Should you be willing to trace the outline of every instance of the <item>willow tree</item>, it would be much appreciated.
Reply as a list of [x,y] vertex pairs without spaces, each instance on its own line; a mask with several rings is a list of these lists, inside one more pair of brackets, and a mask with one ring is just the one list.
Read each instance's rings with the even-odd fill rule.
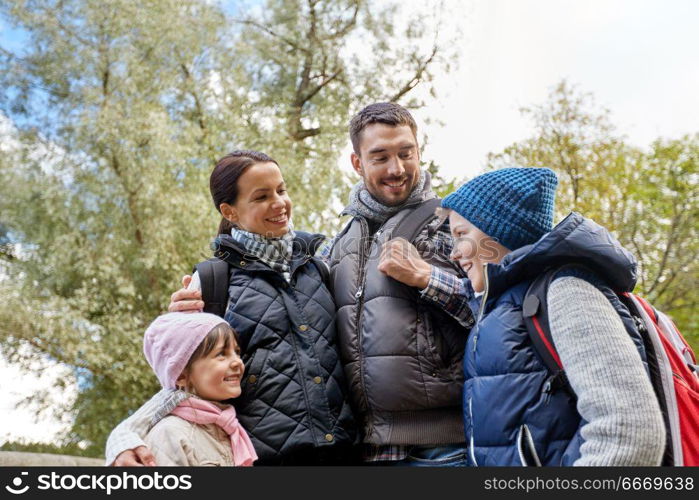
[[102,3],[79,0],[6,0],[0,7],[0,15],[21,34],[20,43],[0,43],[0,129],[2,137],[0,163],[0,336],[3,355],[19,363],[46,356],[74,368],[79,390],[76,401],[66,398],[66,410],[76,417],[67,441],[88,443],[87,454],[100,454],[107,432],[157,387],[140,351],[143,328],[165,308],[179,276],[206,254],[218,220],[208,195],[208,175],[216,158],[233,148],[261,149],[277,158],[292,189],[297,228],[332,231],[337,225],[331,205],[344,198],[348,183],[337,167],[338,154],[347,141],[347,123],[351,114],[372,100],[394,100],[418,107],[413,88],[431,85],[432,73],[449,69],[437,25],[422,18],[409,20],[400,31],[390,23],[397,6],[357,0],[270,0],[262,5],[219,4],[192,0],[118,0]]
[[560,175],[556,204],[559,218],[573,210],[591,218],[611,230],[623,245],[635,254],[639,262],[639,278],[636,291],[650,299],[652,303],[672,317],[693,345],[699,351],[699,326],[694,312],[699,304],[699,236],[696,223],[699,211],[696,201],[699,197],[699,133],[676,139],[658,139],[645,149],[630,145],[614,126],[608,110],[600,110],[591,94],[584,93],[562,81],[553,89],[546,103],[522,109],[524,115],[532,119],[535,131],[531,137],[511,145],[498,154],[491,154],[489,158],[491,168],[508,165],[545,166],[553,169]]

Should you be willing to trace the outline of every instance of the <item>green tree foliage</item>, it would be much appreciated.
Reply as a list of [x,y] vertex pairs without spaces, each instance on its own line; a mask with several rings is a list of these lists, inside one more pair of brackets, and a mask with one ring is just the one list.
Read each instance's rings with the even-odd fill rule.
[[62,446],[48,443],[27,443],[20,441],[14,441],[12,442],[7,442],[0,445],[0,451],[16,451],[21,452],[44,453],[79,456],[84,454],[84,452],[77,444],[73,443],[66,446]]
[[[336,215],[329,207],[345,198],[349,183],[337,166],[338,154],[346,143],[348,118],[363,105],[376,100],[396,100],[410,106],[422,105],[411,90],[421,84],[429,89],[433,72],[448,70],[447,56],[434,24],[422,17],[394,27],[391,20],[398,6],[357,0],[272,0],[246,7],[235,1],[233,7],[195,0],[176,0],[91,2],[86,0],[7,0],[0,5],[2,18],[28,35],[21,48],[0,50],[0,130],[3,134],[0,158],[0,343],[4,356],[14,362],[29,363],[31,357],[47,356],[74,368],[80,392],[69,408],[75,422],[65,444],[87,443],[86,455],[100,455],[108,430],[156,390],[156,382],[141,353],[142,333],[149,322],[164,310],[178,278],[209,253],[207,245],[219,221],[208,194],[208,176],[216,159],[231,149],[259,149],[276,157],[291,188],[297,228],[330,232],[336,228]],[[30,345],[32,356],[21,354]]]
[[633,252],[639,261],[639,279],[636,292],[648,298],[655,306],[669,314],[693,346],[699,352],[699,327],[695,313],[699,302],[699,241],[696,222],[698,218],[699,134],[690,135],[674,140],[658,139],[645,150],[630,145],[616,131],[606,110],[599,111],[592,96],[581,92],[564,81],[556,86],[544,104],[521,110],[533,121],[535,132],[532,137],[509,146],[501,153],[488,156],[491,168],[509,165],[546,166],[557,171],[560,181],[556,204],[559,218],[571,211],[578,211],[610,229],[624,246]]
[[452,179],[447,179],[439,174],[439,166],[434,161],[430,161],[429,164],[423,166],[431,175],[431,182],[433,189],[439,197],[443,198],[458,189],[465,181],[456,178]]

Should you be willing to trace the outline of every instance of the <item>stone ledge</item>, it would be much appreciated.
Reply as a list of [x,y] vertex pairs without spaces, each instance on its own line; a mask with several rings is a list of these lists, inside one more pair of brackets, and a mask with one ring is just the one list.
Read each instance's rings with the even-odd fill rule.
[[44,453],[23,452],[13,451],[0,451],[0,466],[96,466],[104,466],[104,459]]

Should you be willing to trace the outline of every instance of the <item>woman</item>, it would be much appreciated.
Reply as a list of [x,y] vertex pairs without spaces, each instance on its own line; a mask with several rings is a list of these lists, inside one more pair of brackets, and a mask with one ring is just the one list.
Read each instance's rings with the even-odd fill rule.
[[[254,151],[235,151],[220,159],[209,178],[213,203],[223,217],[214,243],[215,255],[230,265],[229,301],[225,319],[238,334],[246,373],[241,385],[243,395],[234,402],[240,421],[249,434],[259,457],[255,465],[311,465],[352,463],[356,433],[335,337],[335,308],[332,296],[324,282],[323,264],[312,257],[324,236],[291,230],[292,205],[278,163],[266,154]],[[121,452],[140,446],[143,433],[162,414],[167,414],[171,404],[162,392],[114,430],[107,443],[107,460]],[[126,449],[118,443],[130,443]]]

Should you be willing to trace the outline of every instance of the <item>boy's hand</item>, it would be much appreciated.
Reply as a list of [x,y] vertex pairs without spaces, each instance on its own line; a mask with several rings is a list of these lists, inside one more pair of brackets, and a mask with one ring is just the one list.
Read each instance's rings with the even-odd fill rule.
[[156,466],[155,459],[148,447],[142,445],[134,449],[125,450],[117,456],[112,466],[120,467],[123,466]]
[[182,279],[183,288],[180,289],[172,294],[170,303],[168,307],[168,312],[201,312],[204,307],[204,303],[202,299],[201,291],[197,290],[188,290],[186,289],[191,280],[191,275],[185,275]]

